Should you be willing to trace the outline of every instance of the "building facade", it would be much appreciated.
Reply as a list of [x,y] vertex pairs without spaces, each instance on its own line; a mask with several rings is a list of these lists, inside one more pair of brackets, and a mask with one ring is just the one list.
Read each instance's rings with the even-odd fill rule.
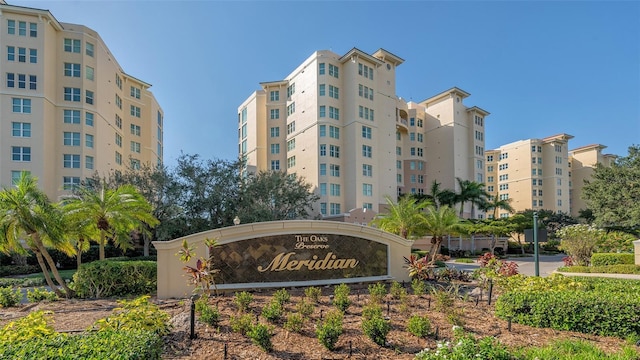
[[580,210],[588,208],[582,197],[582,190],[585,184],[585,180],[590,180],[593,173],[598,163],[606,167],[610,167],[617,156],[610,154],[603,154],[602,150],[607,147],[600,144],[590,144],[592,145],[583,146],[569,151],[570,183],[570,215],[577,218],[580,214]]
[[[315,52],[283,80],[260,83],[261,89],[253,93],[238,107],[238,152],[247,163],[246,172],[274,170],[295,173],[313,185],[320,199],[314,208],[316,214],[324,218],[348,219],[353,209],[365,209],[375,213],[385,206],[388,195],[394,202],[401,193],[427,194],[431,181],[438,181],[442,188],[456,189],[456,177],[466,180],[481,180],[484,176],[484,118],[489,113],[477,107],[467,108],[462,100],[470,95],[456,87],[418,103],[407,102],[396,95],[396,71],[403,59],[383,49],[370,54],[355,48],[343,55],[324,50]],[[467,216],[473,212],[468,204]]]
[[149,89],[151,85],[126,73],[118,63],[98,34],[86,26],[59,22],[48,10],[12,6],[0,0],[0,41],[1,47],[0,74],[0,184],[8,187],[19,178],[22,172],[27,172],[38,179],[40,186],[52,200],[56,200],[85,178],[94,174],[139,167],[145,163],[154,165],[162,162],[163,144],[163,111]]

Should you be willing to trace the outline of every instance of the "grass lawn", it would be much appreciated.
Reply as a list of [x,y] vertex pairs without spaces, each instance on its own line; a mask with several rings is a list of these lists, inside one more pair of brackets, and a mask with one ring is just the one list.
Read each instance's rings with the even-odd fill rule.
[[[76,269],[70,269],[66,270],[58,270],[59,273],[62,278],[66,280],[71,280],[76,271]],[[44,280],[44,276],[42,272],[38,272],[40,273],[35,273],[27,275],[20,277],[31,279],[40,279]],[[52,278],[54,277],[53,276],[50,272]]]

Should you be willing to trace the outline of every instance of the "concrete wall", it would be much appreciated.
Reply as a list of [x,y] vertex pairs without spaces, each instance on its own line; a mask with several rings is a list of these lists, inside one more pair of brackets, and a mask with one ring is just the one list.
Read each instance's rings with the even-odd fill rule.
[[640,265],[640,240],[637,240],[632,243],[634,243],[635,251],[635,263],[636,265]]
[[[199,257],[209,258],[209,250],[204,244],[205,239],[217,239],[218,244],[223,244],[265,236],[292,234],[337,234],[348,235],[374,241],[388,245],[388,254],[389,258],[388,269],[390,277],[397,281],[409,281],[408,271],[404,268],[404,257],[409,257],[412,242],[374,228],[346,223],[329,221],[317,221],[295,220],[293,221],[279,221],[247,224],[212,230],[165,242],[157,241],[152,243],[157,248],[158,286],[157,296],[161,299],[189,297],[195,287],[188,284],[183,267],[185,266],[176,255],[185,239],[194,247],[196,255],[189,265],[193,267]],[[340,279],[328,280],[323,283],[338,283],[350,281],[358,281],[358,277],[354,279]],[[298,282],[292,283],[288,286],[315,285],[321,284],[317,282]]]

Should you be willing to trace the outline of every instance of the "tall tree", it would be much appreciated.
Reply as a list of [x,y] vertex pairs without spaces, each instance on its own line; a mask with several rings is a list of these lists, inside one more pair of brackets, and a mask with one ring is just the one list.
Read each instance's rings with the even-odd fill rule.
[[406,239],[419,237],[425,235],[425,218],[424,209],[431,205],[431,202],[427,200],[420,202],[409,196],[402,196],[396,204],[389,196],[386,197],[387,207],[386,212],[378,214],[371,224],[383,230],[400,236]]
[[320,198],[312,192],[312,185],[300,177],[280,171],[262,171],[248,177],[242,187],[240,202],[238,206],[238,212],[243,223],[291,219],[304,219],[309,217],[309,212],[312,208],[313,203]]
[[[46,195],[37,186],[37,180],[24,172],[14,188],[6,188],[0,191],[0,251],[7,253],[15,252],[25,254],[26,252],[22,242],[35,254],[48,286],[59,296],[73,296],[74,292],[69,288],[61,277],[52,258],[46,248],[54,248],[62,251],[69,255],[74,254],[74,248],[63,235],[65,229],[60,210],[50,202]],[[54,284],[50,276],[50,272],[64,291]]]
[[430,200],[433,205],[436,209],[442,204],[443,204],[443,195],[446,202],[447,193],[443,190],[440,187],[441,184],[435,180],[434,179],[430,187],[429,192],[426,196],[427,199]]
[[586,200],[588,207],[593,213],[595,225],[603,228],[640,232],[640,144],[629,147],[627,156],[616,159],[609,168],[598,163],[592,176],[592,180],[586,180],[582,192],[582,197]]
[[426,215],[424,215],[424,223],[423,225],[426,233],[432,235],[432,245],[430,251],[432,257],[431,262],[435,262],[436,255],[440,252],[440,249],[445,236],[457,234],[465,232],[465,228],[463,220],[457,215],[455,210],[447,206],[442,206],[437,209],[432,206],[427,208]]
[[70,216],[91,219],[100,236],[98,241],[99,247],[99,257],[102,261],[105,257],[105,244],[110,239],[114,241],[115,245],[123,249],[131,248],[131,233],[143,231],[144,226],[155,226],[159,222],[152,214],[151,205],[130,185],[124,185],[114,189],[110,189],[103,183],[99,190],[88,188],[81,188],[78,196],[73,196],[65,199],[65,207]]
[[460,209],[459,216],[462,217],[463,216],[464,206],[466,202],[471,202],[471,218],[474,218],[475,206],[477,204],[484,204],[489,196],[489,194],[484,190],[485,184],[467,180],[462,180],[460,177],[456,178],[458,185],[460,189],[457,195],[457,203],[460,203]]
[[513,207],[510,204],[513,199],[500,199],[499,193],[494,196],[489,196],[486,202],[483,202],[479,208],[484,211],[489,211],[493,210],[493,218],[497,220],[497,214],[500,209],[513,213],[514,211]]

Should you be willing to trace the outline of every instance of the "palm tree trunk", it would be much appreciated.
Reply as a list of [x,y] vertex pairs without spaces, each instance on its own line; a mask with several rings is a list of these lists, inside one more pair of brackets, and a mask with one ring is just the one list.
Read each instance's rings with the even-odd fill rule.
[[81,257],[82,255],[82,249],[84,241],[84,240],[81,236],[78,241],[77,250],[77,255],[76,253],[77,259],[77,269],[78,271],[82,263]]
[[149,250],[150,240],[146,233],[144,232],[142,232],[143,242],[143,256],[148,257],[149,255]]
[[430,250],[430,254],[432,255],[431,264],[434,264],[435,262],[436,255],[440,252],[440,248],[443,240],[443,238],[439,236],[435,237],[435,243],[433,243]]
[[35,241],[39,251],[44,258],[48,264],[55,279],[65,291],[64,296],[68,298],[73,297],[74,291],[69,288],[64,280],[60,275],[58,271],[52,258],[38,237]]
[[104,260],[105,258],[105,231],[103,230],[101,230],[101,235],[99,243],[99,260]]
[[42,255],[38,249],[34,249],[38,263],[43,271],[43,275],[47,284],[56,295],[60,297],[64,297],[64,295],[62,291],[54,284],[49,273],[49,269],[47,267]]

